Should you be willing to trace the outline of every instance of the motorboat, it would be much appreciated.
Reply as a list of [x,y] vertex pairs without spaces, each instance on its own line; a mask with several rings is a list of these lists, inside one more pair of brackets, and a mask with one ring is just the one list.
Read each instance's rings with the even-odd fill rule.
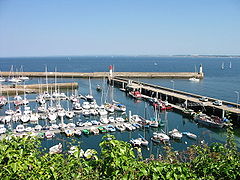
[[89,111],[90,115],[95,116],[99,115],[98,114],[98,111],[95,109],[90,109]]
[[90,128],[90,132],[94,134],[94,135],[99,134],[99,129],[98,128],[93,126],[93,127]]
[[57,115],[61,118],[65,116],[66,115],[65,110],[59,110],[57,113]]
[[154,132],[152,137],[151,140],[156,143],[160,143],[163,142],[164,143],[169,141],[170,140],[169,136],[164,133],[159,133],[161,132],[158,133]]
[[199,82],[200,80],[200,79],[193,77],[188,79],[191,81],[194,82]]
[[121,112],[125,112],[126,110],[126,106],[122,104],[114,104],[114,107],[115,111]]
[[116,125],[116,127],[115,128],[119,131],[121,132],[126,130],[126,127],[125,126],[120,124],[121,125]]
[[130,90],[129,95],[136,99],[141,99],[142,97],[141,93],[138,91],[131,91]]
[[91,121],[92,125],[100,125],[100,122],[96,120],[93,120]]
[[142,146],[148,146],[149,143],[145,138],[141,137],[142,138],[138,138],[136,139],[140,141]]
[[81,104],[78,102],[74,102],[73,105],[73,110],[80,111],[82,110]]
[[134,130],[135,127],[133,126],[129,123],[125,123],[123,124],[126,128],[126,129],[130,131]]
[[141,141],[138,139],[131,139],[129,142],[134,146],[141,146]]
[[85,108],[82,112],[82,115],[86,117],[89,117],[90,115],[90,111],[86,109]]
[[95,109],[99,108],[98,103],[97,105],[96,100],[93,101],[89,103],[91,104],[89,104],[91,109]]
[[87,110],[90,109],[90,103],[86,101],[85,100],[82,104],[82,108]]
[[51,147],[49,150],[49,153],[52,154],[57,154],[62,152],[62,144],[60,143],[56,145]]
[[99,126],[98,129],[101,133],[107,133],[107,131],[105,127],[101,126]]
[[74,112],[72,111],[66,111],[65,114],[67,118],[72,119],[74,116]]
[[182,133],[177,130],[178,129],[174,129],[172,130],[168,132],[170,133],[168,133],[170,137],[172,137],[174,139],[178,139],[178,140],[182,138]]
[[111,116],[108,118],[109,122],[110,123],[115,123],[115,120],[113,116]]
[[27,123],[30,119],[30,115],[28,114],[23,114],[20,118],[20,119],[23,123]]
[[37,125],[33,128],[37,131],[41,131],[42,130],[42,126],[41,125]]
[[4,124],[0,124],[0,134],[2,134],[6,133],[7,129],[5,128]]
[[33,114],[31,114],[30,117],[30,122],[37,122],[39,118],[39,114],[35,113]]
[[108,113],[103,105],[101,105],[98,110],[99,115],[102,116],[106,116]]
[[88,135],[90,134],[90,131],[87,129],[83,129],[82,132],[83,134]]
[[52,121],[56,120],[58,116],[57,113],[53,112],[49,112],[48,114],[48,118],[51,122]]
[[33,130],[33,128],[31,127],[26,127],[25,130],[27,132],[32,132]]
[[55,135],[55,133],[50,131],[46,131],[45,133],[45,137],[48,139],[50,139],[54,137]]
[[89,102],[93,102],[94,101],[94,97],[90,94],[86,95],[86,100]]
[[57,124],[53,124],[51,125],[52,129],[59,129],[59,126]]
[[124,118],[120,117],[117,117],[115,118],[117,122],[124,122],[125,121]]
[[196,122],[203,125],[214,128],[223,128],[225,126],[225,122],[222,121],[222,119],[216,116],[211,116],[213,117],[208,116],[205,114],[197,114],[194,119],[195,119]]
[[106,103],[104,106],[105,110],[110,113],[113,113],[115,109],[113,105],[109,103]]
[[16,126],[16,132],[19,132],[20,133],[25,131],[25,129],[24,125],[20,125],[22,124]]
[[81,136],[82,132],[81,130],[75,130],[74,133],[76,136]]
[[0,96],[0,107],[2,107],[6,105],[7,104],[7,100],[6,97],[2,96]]
[[187,136],[188,137],[192,139],[196,139],[195,140],[197,139],[197,135],[194,134],[190,132],[182,132],[182,134]]
[[64,131],[67,137],[68,136],[69,137],[74,135],[74,131],[71,129],[65,129]]
[[104,124],[108,124],[109,122],[108,118],[106,117],[101,117],[100,120],[101,123]]
[[105,127],[106,128],[108,132],[115,132],[116,130],[116,129],[112,124],[111,126],[110,124]]
[[76,124],[72,123],[68,123],[67,126],[68,128],[72,129],[76,128]]

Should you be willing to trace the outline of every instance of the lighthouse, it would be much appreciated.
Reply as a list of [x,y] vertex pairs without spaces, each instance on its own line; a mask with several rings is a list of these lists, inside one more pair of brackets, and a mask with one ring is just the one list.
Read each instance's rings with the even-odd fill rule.
[[199,74],[203,74],[203,68],[201,63],[199,69]]
[[111,78],[113,74],[113,66],[111,64],[109,67],[109,74]]

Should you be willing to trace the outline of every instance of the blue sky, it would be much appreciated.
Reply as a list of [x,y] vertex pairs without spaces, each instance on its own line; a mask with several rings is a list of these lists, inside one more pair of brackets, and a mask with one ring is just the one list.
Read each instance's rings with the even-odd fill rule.
[[240,54],[240,0],[0,0],[0,57],[32,56],[93,55],[162,55],[185,54]]

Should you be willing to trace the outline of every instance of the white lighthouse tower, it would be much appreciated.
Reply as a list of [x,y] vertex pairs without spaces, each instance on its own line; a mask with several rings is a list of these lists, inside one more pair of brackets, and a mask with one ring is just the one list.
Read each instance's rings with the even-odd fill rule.
[[203,74],[203,68],[201,63],[199,69],[199,74]]
[[111,64],[109,67],[109,74],[111,78],[113,75],[113,66]]

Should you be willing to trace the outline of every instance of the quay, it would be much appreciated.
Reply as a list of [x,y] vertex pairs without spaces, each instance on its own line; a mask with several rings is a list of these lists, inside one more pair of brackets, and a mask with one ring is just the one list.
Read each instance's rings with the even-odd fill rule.
[[41,93],[39,92],[49,89],[50,91],[50,89],[54,90],[55,88],[60,89],[74,89],[78,88],[78,83],[74,82],[70,83],[58,83],[42,84],[38,84],[20,85],[16,84],[12,85],[1,85],[1,93],[4,95],[10,95],[21,94],[28,93],[26,94],[33,93]]
[[5,72],[0,72],[0,76],[7,77],[15,76],[18,77],[25,76],[33,78],[43,77],[56,78],[54,77],[71,78],[90,78],[88,77],[95,78],[101,78],[105,77],[108,78],[108,77],[113,75],[117,77],[132,78],[191,78],[193,77],[201,79],[205,76],[204,75],[200,70],[199,74],[198,72],[110,72],[60,72],[19,72],[15,73],[11,72]]
[[217,99],[209,97],[207,102],[203,102],[198,99],[204,96],[177,90],[160,86],[132,80],[123,78],[116,77],[112,77],[114,78],[109,79],[109,83],[113,84],[114,86],[118,87],[127,92],[137,90],[141,92],[143,98],[147,99],[151,98],[155,98],[163,100],[167,100],[170,104],[172,104],[175,109],[182,110],[182,106],[184,106],[197,112],[201,111],[209,115],[216,115],[220,117],[227,117],[233,120],[233,124],[236,125],[240,126],[239,118],[240,112],[240,108],[239,110],[240,105],[235,103],[226,101],[222,101],[223,105],[219,106],[213,105],[213,102],[219,99]]

